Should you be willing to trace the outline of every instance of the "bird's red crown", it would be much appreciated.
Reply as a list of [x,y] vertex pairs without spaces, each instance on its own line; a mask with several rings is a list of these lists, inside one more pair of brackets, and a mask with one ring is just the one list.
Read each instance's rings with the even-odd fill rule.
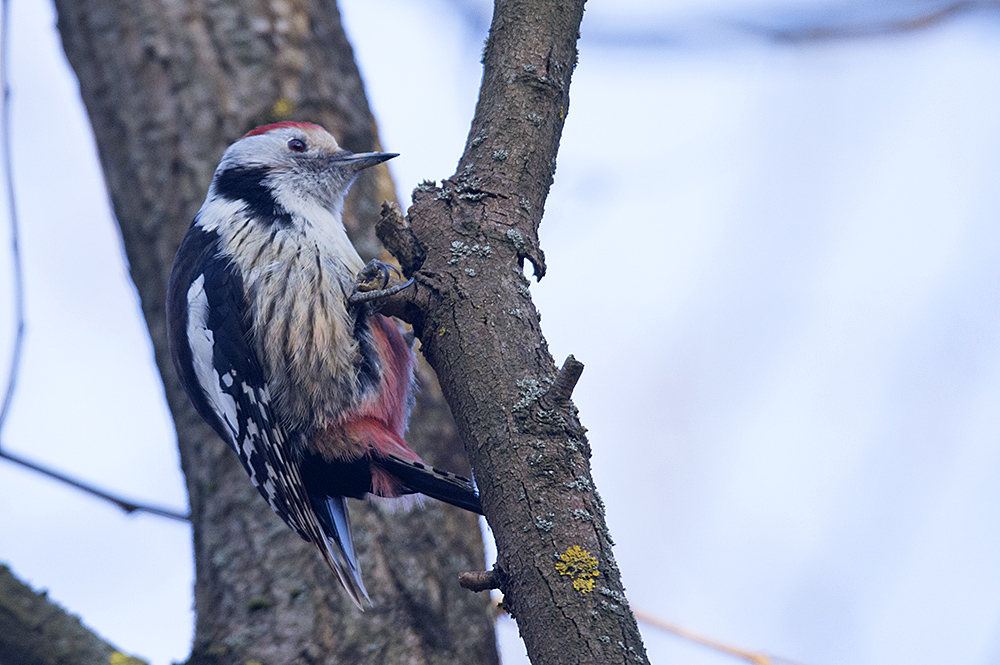
[[275,129],[285,128],[318,129],[322,129],[322,127],[314,123],[293,121],[283,121],[259,126],[246,133],[242,138],[264,134]]

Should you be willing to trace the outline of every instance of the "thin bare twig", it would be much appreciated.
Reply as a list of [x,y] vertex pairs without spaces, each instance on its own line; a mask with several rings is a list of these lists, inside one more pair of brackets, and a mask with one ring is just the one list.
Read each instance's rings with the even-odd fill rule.
[[632,611],[638,621],[673,634],[686,640],[691,641],[757,665],[804,665],[796,661],[759,652],[755,652],[726,644],[712,638],[705,637],[665,621],[633,607]]
[[[4,429],[15,392],[21,365],[26,324],[25,319],[23,270],[19,239],[19,226],[13,179],[10,120],[9,56],[9,0],[0,0],[0,104],[0,141],[10,224],[15,316],[15,332],[9,369],[0,412],[0,435]],[[145,512],[163,517],[189,522],[188,516],[176,511],[155,506],[130,501],[4,450],[0,440],[0,458],[42,474],[112,503],[128,513]]]
[[[977,10],[983,11],[996,10],[1000,6],[996,1],[970,0],[958,0],[930,8],[924,13],[881,20],[839,21],[817,21],[813,23],[791,28],[776,28],[750,22],[736,23],[740,28],[778,42],[793,43],[805,43],[893,36],[931,28],[959,15]],[[842,10],[847,15],[847,7]]]
[[69,485],[84,492],[112,503],[128,514],[143,512],[180,521],[189,521],[188,515],[170,509],[128,500],[120,496],[98,488],[88,483],[78,480],[12,453],[0,449],[0,459],[4,459],[21,466]]
[[[780,27],[761,19],[723,19],[704,16],[699,20],[689,20],[664,18],[643,21],[599,22],[587,24],[582,33],[586,43],[612,49],[673,49],[708,43],[718,45],[731,42],[733,35],[730,29],[760,37],[776,43],[805,44],[889,37],[932,28],[964,13],[996,11],[1000,6],[996,0],[945,0],[934,6],[912,7],[900,2],[895,7],[895,15],[882,18],[858,17],[858,4],[845,2],[815,5],[795,10],[782,9],[780,3],[773,3],[772,9],[781,9],[781,16],[799,18],[795,27]],[[482,40],[489,27],[488,4],[469,0],[447,0],[447,4],[463,24],[471,40]],[[768,14],[766,5],[755,12],[757,16]]]

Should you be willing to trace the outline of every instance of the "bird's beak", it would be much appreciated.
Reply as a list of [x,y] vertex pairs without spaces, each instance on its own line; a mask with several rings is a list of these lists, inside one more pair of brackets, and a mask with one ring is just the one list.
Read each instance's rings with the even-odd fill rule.
[[348,151],[344,151],[331,156],[331,164],[352,169],[357,172],[370,167],[381,163],[398,156],[398,153],[372,152],[362,153],[352,153]]

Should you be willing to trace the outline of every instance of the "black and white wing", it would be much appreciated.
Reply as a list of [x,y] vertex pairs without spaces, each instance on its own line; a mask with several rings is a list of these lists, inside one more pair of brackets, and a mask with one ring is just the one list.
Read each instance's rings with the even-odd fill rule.
[[[351,540],[346,506],[314,506],[303,484],[298,465],[292,458],[286,430],[274,415],[266,378],[250,340],[251,331],[247,318],[247,304],[241,277],[225,256],[221,256],[218,235],[193,224],[181,246],[170,278],[167,301],[168,336],[175,367],[196,410],[237,453],[253,484],[275,512],[301,537],[317,545],[355,603],[362,608],[362,599],[368,600]],[[336,519],[329,518],[330,508],[338,508]],[[318,507],[325,520],[315,513]]]

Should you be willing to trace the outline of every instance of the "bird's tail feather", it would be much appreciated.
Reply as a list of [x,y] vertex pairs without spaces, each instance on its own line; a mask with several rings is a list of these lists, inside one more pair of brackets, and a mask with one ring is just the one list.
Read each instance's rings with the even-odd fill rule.
[[323,527],[326,537],[326,547],[323,553],[327,562],[335,572],[354,603],[363,611],[366,604],[372,605],[363,583],[354,548],[346,497],[337,497],[312,497],[312,502]]
[[473,481],[449,472],[440,470],[423,463],[406,459],[392,455],[373,457],[372,463],[380,467],[404,484],[405,491],[420,493],[481,515],[483,514],[480,498]]

